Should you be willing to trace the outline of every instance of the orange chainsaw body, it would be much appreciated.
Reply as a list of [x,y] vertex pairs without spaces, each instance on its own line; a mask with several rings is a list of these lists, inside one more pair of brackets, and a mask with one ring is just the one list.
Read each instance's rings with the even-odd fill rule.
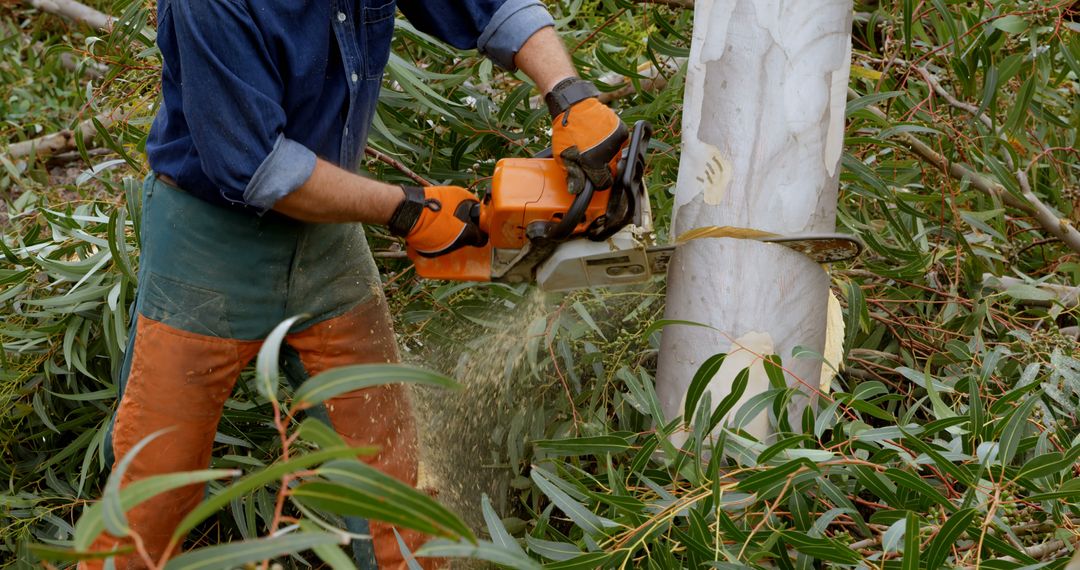
[[[538,221],[558,222],[574,202],[574,196],[568,192],[565,170],[551,158],[508,158],[498,161],[493,175],[491,191],[485,197],[480,209],[479,226],[489,237],[487,245],[480,247],[464,247],[448,254],[433,258],[421,257],[410,249],[409,256],[414,263],[417,273],[424,278],[461,281],[490,281],[494,250],[521,250],[528,242],[526,229],[530,223]],[[609,191],[598,191],[593,196],[575,233],[582,231],[606,211]]]

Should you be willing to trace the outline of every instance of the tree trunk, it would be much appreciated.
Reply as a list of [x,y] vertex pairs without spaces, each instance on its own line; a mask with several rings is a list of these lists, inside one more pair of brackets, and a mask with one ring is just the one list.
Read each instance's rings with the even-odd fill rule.
[[[845,101],[850,65],[851,0],[698,0],[695,5],[694,32],[688,67],[684,110],[682,156],[673,212],[674,235],[703,226],[736,226],[784,234],[834,231],[839,164],[843,145]],[[770,388],[760,356],[777,353],[783,360],[788,386],[802,385],[802,395],[791,404],[793,428],[818,387],[822,366],[820,357],[792,358],[792,350],[800,346],[819,356],[824,349],[829,280],[824,270],[805,256],[781,246],[740,239],[700,239],[678,247],[669,267],[666,318],[706,323],[711,328],[671,325],[664,330],[657,379],[658,394],[667,417],[680,416],[690,380],[705,359],[723,351],[730,355],[708,387],[714,407],[728,392],[738,371],[750,365],[750,381],[742,402]],[[763,412],[745,428],[759,438],[769,434],[769,419]]]

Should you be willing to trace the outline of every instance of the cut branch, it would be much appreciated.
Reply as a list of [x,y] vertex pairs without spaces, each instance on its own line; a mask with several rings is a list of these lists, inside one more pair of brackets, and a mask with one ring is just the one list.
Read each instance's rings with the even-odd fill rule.
[[93,119],[88,119],[81,122],[72,130],[65,130],[22,142],[12,144],[8,146],[5,153],[9,159],[14,160],[25,158],[32,155],[38,159],[42,159],[57,154],[77,149],[76,140],[76,133],[81,133],[85,142],[90,140],[97,135],[97,129],[94,123],[95,118],[103,126],[107,128],[114,124],[120,115],[119,111],[114,110],[99,114]]
[[[1016,171],[1024,194],[1022,198],[1010,193],[1001,185],[959,163],[952,162],[909,133],[902,133],[896,137],[903,145],[948,175],[958,180],[966,180],[976,189],[989,196],[999,199],[1006,205],[1020,210],[1033,217],[1045,231],[1059,239],[1075,252],[1080,253],[1080,233],[1069,221],[1058,216],[1035,195],[1027,184],[1026,175],[1021,171]],[[875,106],[865,107],[874,116],[887,121],[887,114]],[[858,96],[854,91],[849,89],[849,99]]]
[[111,30],[115,18],[74,0],[23,0],[29,5],[39,10],[57,15],[106,33]]

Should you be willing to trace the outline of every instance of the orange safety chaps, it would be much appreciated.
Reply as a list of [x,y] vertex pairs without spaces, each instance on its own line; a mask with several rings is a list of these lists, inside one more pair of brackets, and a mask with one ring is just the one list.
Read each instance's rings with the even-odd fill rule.
[[[312,316],[286,336],[286,344],[297,353],[307,376],[348,364],[398,362],[396,340],[375,268],[360,226],[344,224],[304,224],[268,214],[260,217],[207,204],[151,177],[144,187],[137,320],[124,369],[126,381],[113,429],[112,454],[118,461],[148,435],[167,429],[137,454],[125,473],[121,485],[158,474],[207,469],[219,420],[241,370],[254,358],[268,332],[285,317],[305,313]],[[410,485],[417,485],[417,434],[407,389],[399,383],[349,393],[325,402],[331,426],[351,445],[376,445],[381,452],[363,460]],[[126,513],[140,551],[113,558],[117,569],[145,569],[144,555],[157,564],[178,553],[182,543],[166,551],[178,523],[204,498],[205,486],[191,485],[150,499]],[[371,520],[371,541],[354,541],[354,552],[362,568],[371,566],[372,556],[380,569],[407,568],[391,527]],[[92,549],[105,552],[134,541],[101,535]],[[418,548],[425,538],[417,532],[398,529],[410,551]],[[102,561],[84,562],[80,568],[102,569]]]

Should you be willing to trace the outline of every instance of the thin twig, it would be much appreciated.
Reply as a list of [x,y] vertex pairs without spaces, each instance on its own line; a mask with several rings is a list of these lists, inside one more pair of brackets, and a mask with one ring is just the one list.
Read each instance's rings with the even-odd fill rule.
[[924,67],[918,66],[912,66],[913,69],[921,75],[926,83],[940,96],[945,99],[948,104],[970,114],[981,122],[989,129],[993,129],[993,124],[991,119],[980,111],[976,106],[959,100],[945,89],[937,79],[929,70]]
[[[552,343],[548,342],[547,344],[554,369],[563,388],[567,399],[572,416],[575,429],[578,429],[582,423],[576,409],[576,404],[566,378],[559,367],[556,354]],[[566,305],[565,299],[563,303],[548,322],[545,331],[545,338],[552,338],[551,334],[551,328],[558,321],[560,314]]]
[[417,174],[400,161],[378,150],[369,146],[364,149],[366,154],[382,162],[391,166],[407,176],[421,186],[431,186],[435,184]]
[[131,535],[134,546],[136,550],[143,562],[150,569],[156,569],[161,567],[161,564],[155,563],[155,562],[145,547],[145,545],[140,535],[136,531],[132,530]]
[[[274,425],[278,432],[282,447],[281,462],[288,462],[290,458],[290,447],[293,440],[289,439],[288,425],[292,417],[291,411],[283,417],[281,406],[275,397],[271,397],[270,402],[272,406]],[[285,500],[288,494],[289,484],[292,479],[292,474],[287,474],[282,477],[280,487],[276,498],[274,512],[269,531],[270,536],[276,533],[281,523]],[[269,559],[261,561],[260,568],[265,569],[269,567]]]
[[876,545],[880,542],[880,537],[872,537],[863,540],[852,543],[848,546],[852,550],[856,550],[856,551],[864,549],[869,548]]
[[[61,165],[82,160],[82,154],[76,151],[71,151],[53,155],[49,157],[47,162],[52,165]],[[87,155],[91,158],[112,154],[114,151],[104,148],[91,148],[87,150]]]

